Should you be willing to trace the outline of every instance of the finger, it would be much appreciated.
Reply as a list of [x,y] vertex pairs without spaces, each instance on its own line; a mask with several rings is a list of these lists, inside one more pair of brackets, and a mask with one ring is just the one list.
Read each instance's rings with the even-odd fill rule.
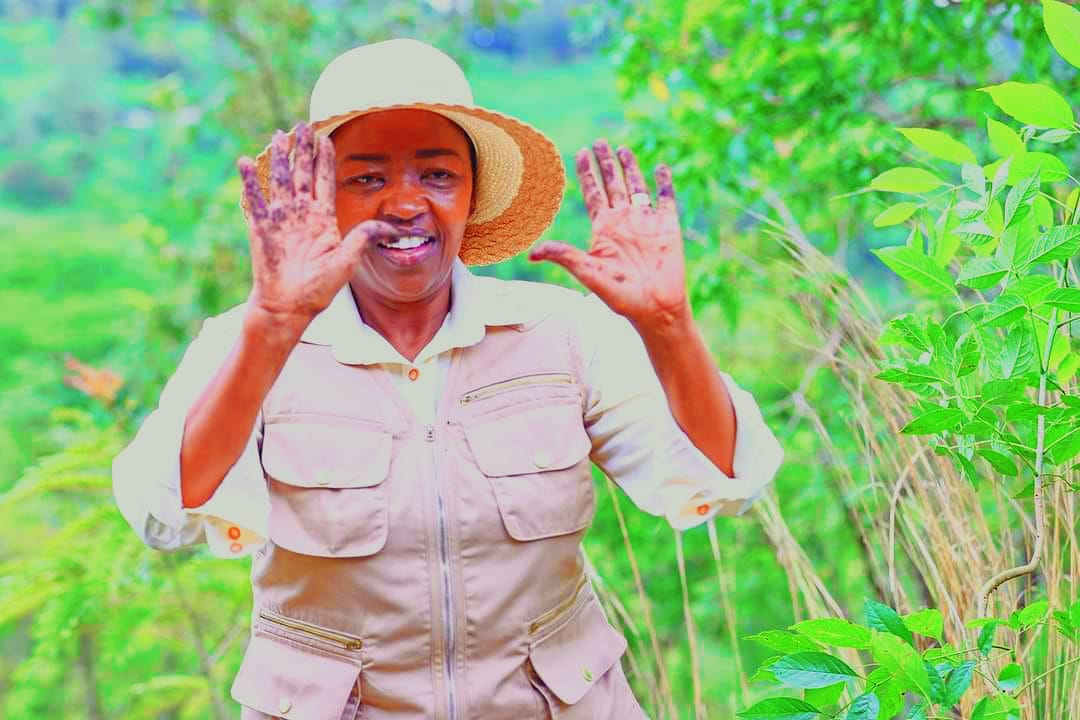
[[296,144],[295,166],[293,172],[293,186],[295,191],[294,206],[295,211],[302,216],[306,214],[312,202],[314,155],[313,133],[311,127],[306,123],[302,122],[297,124],[296,131]]
[[339,245],[328,254],[327,261],[348,277],[370,243],[376,242],[380,239],[390,239],[397,238],[398,234],[394,226],[382,221],[370,220],[358,224],[347,232]]
[[237,166],[243,182],[245,205],[254,228],[260,227],[267,221],[268,213],[266,201],[258,182],[255,163],[251,158],[244,156],[237,161]]
[[288,153],[288,136],[278,129],[274,134],[271,146],[270,191],[270,222],[276,225],[284,221],[288,211],[292,206],[293,192]]
[[335,153],[333,143],[328,135],[318,137],[317,150],[315,161],[315,202],[319,208],[332,210],[334,205],[335,183]]
[[627,146],[621,146],[617,151],[617,155],[621,164],[626,181],[628,193],[631,198],[635,195],[641,193],[651,197],[651,194],[636,158],[632,151]]
[[599,139],[593,145],[593,150],[597,158],[604,184],[604,189],[608,200],[611,207],[619,207],[628,205],[628,197],[626,189],[626,185],[617,160],[607,139]]
[[655,179],[657,190],[657,207],[663,209],[676,210],[676,203],[671,170],[666,164],[661,164],[656,167],[655,174]]
[[548,241],[535,246],[529,253],[529,259],[533,261],[547,260],[562,266],[589,289],[595,291],[600,274],[596,260],[588,253],[567,243]]
[[608,207],[607,200],[598,184],[590,162],[590,152],[583,148],[576,154],[576,169],[587,212],[591,220],[595,219],[601,209]]

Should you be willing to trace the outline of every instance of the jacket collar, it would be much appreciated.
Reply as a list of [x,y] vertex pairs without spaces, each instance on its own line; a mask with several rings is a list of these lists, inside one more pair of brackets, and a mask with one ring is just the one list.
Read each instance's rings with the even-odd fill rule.
[[[520,283],[473,275],[459,258],[455,258],[452,269],[450,309],[440,329],[413,362],[420,363],[451,349],[474,345],[482,340],[488,326],[514,326],[519,329],[549,313],[543,306],[528,300],[531,293],[516,291]],[[410,363],[379,333],[363,322],[350,287],[347,283],[337,294],[326,309],[314,318],[302,336],[301,342],[329,346],[338,361],[345,364]]]

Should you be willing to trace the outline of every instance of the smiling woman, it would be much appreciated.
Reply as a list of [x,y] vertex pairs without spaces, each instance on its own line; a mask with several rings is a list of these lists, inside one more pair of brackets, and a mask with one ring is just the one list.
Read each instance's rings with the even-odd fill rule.
[[590,467],[595,463],[643,509],[680,530],[743,511],[775,474],[783,454],[751,395],[715,367],[688,310],[681,235],[669,169],[656,168],[656,203],[630,149],[593,144],[603,181],[591,175],[592,152],[582,150],[577,163],[595,236],[589,253],[552,242],[537,246],[530,257],[558,262],[596,293],[590,297],[556,286],[473,276],[466,266],[508,259],[536,242],[553,218],[562,196],[565,171],[550,139],[516,119],[475,106],[461,69],[437,49],[403,39],[357,48],[330,62],[313,91],[311,121],[279,133],[258,160],[240,159],[254,280],[249,301],[206,323],[133,442],[114,462],[114,488],[121,511],[146,543],[167,550],[205,539],[221,557],[253,556],[251,637],[231,694],[244,707],[242,718],[457,719],[494,717],[633,720],[644,715],[621,668],[627,641],[608,622],[587,574],[581,544],[596,507]]

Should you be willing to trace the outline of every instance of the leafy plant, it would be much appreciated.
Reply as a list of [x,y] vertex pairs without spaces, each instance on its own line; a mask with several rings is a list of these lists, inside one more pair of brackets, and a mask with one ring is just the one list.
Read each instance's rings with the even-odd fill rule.
[[[946,642],[943,611],[933,608],[901,617],[893,608],[868,599],[864,626],[832,617],[795,624],[789,633],[773,633],[752,638],[783,655],[767,660],[756,677],[807,691],[803,698],[767,698],[739,712],[739,717],[796,720],[822,716],[863,720],[931,717],[967,701],[973,677],[982,677],[986,686],[972,709],[972,718],[1002,720],[1020,716],[1023,694],[1048,676],[1080,664],[1080,647],[1045,672],[1027,679],[1017,648],[994,644],[995,628],[1008,627],[1018,638],[1049,622],[1072,644],[1077,639],[1080,601],[1052,609],[1048,601],[1031,602],[1004,618],[989,617],[994,592],[1006,582],[1035,573],[1047,545],[1045,495],[1049,483],[1060,481],[1080,451],[1080,397],[1068,391],[1080,361],[1071,339],[1072,314],[1080,311],[1080,290],[1072,260],[1080,249],[1080,189],[1056,150],[1080,132],[1072,106],[1048,84],[1007,82],[979,88],[1021,128],[987,117],[987,137],[995,159],[981,165],[976,151],[942,131],[926,128],[899,128],[901,135],[929,159],[922,164],[887,169],[871,180],[869,190],[915,196],[885,208],[874,221],[875,226],[909,225],[907,243],[872,252],[945,318],[907,312],[888,321],[879,342],[899,349],[900,357],[886,359],[876,379],[901,386],[913,399],[910,419],[898,432],[929,437],[934,454],[949,458],[973,486],[1009,482],[1012,498],[1032,501],[1034,544],[1024,562],[989,573],[977,592],[969,629],[980,631],[974,643]],[[1075,38],[1080,37],[1080,11],[1055,0],[1042,1],[1050,43],[1068,60],[1078,66]],[[845,648],[851,662],[868,653],[875,668],[865,675],[822,647]],[[1041,716],[1067,717],[1076,700],[1067,696]]]

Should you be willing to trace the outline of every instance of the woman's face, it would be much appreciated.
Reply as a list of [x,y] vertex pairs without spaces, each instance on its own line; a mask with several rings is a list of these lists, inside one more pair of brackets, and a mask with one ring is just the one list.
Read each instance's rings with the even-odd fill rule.
[[335,150],[336,193],[335,200],[338,227],[343,236],[354,226],[369,219],[381,220],[397,227],[405,242],[399,247],[386,247],[386,241],[371,242],[354,270],[352,285],[358,292],[390,306],[431,300],[449,282],[453,263],[460,250],[467,221],[472,209],[473,178],[470,160],[470,144],[463,130],[445,117],[432,112],[408,109],[378,112],[353,119],[331,134]]

